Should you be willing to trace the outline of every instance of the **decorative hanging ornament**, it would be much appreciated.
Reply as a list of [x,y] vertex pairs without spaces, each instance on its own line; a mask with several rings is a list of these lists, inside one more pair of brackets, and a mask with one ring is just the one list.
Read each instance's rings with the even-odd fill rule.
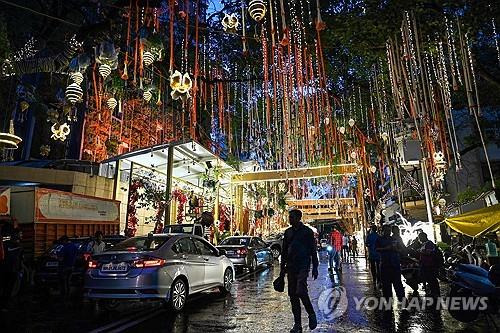
[[75,83],[79,85],[82,83],[84,78],[83,77],[82,73],[78,72],[75,72],[70,74],[70,79]]
[[145,90],[147,91],[144,91],[143,95],[143,99],[147,102],[149,102],[151,100],[152,96],[152,94],[150,90]]
[[7,133],[0,133],[0,148],[3,149],[17,149],[20,142],[21,144],[22,140],[22,139],[14,134],[14,124],[13,120],[10,120],[9,132]]
[[108,105],[109,109],[114,110],[117,104],[116,98],[112,97],[107,100],[107,107]]
[[352,159],[356,159],[357,158],[357,154],[356,151],[352,151],[350,155]]
[[221,23],[224,31],[232,33],[236,33],[237,30],[239,25],[239,21],[237,17],[234,13],[230,14],[230,15],[226,13]]
[[371,173],[375,173],[376,171],[376,167],[374,166],[370,166],[370,171]]
[[154,62],[155,58],[155,57],[151,52],[147,51],[143,53],[143,61],[145,66],[149,66],[150,65]]
[[171,94],[172,100],[176,100],[180,98],[183,101],[191,97],[189,93],[192,87],[192,81],[188,73],[182,74],[177,70],[170,76],[170,86],[172,90]]
[[348,123],[350,127],[353,127],[355,124],[355,120],[351,118],[352,119],[349,119]]
[[48,145],[42,145],[40,148],[40,155],[43,157],[48,157],[49,153],[50,155],[51,147]]
[[383,132],[381,135],[382,139],[385,141],[387,141],[389,136],[388,137],[388,133],[387,132]]
[[51,128],[52,134],[51,138],[55,140],[65,141],[67,137],[70,133],[70,129],[69,124],[65,123],[61,125],[58,123],[54,123]]
[[253,19],[258,22],[262,20],[266,13],[266,5],[264,0],[251,0],[249,4],[248,10],[251,17]]
[[325,125],[329,125],[330,121],[330,119],[331,118],[327,117],[324,119],[324,123]]
[[339,127],[339,131],[341,134],[345,134],[346,129],[344,128],[346,127],[343,126]]
[[29,107],[30,106],[28,102],[24,101],[23,100],[20,104],[21,112],[23,112],[24,113]]
[[99,68],[99,72],[101,76],[102,76],[104,80],[111,74],[111,67],[107,64],[102,64]]
[[83,90],[80,86],[80,85],[75,82],[69,85],[66,89],[65,95],[66,95],[67,100],[73,103],[80,101],[83,95]]

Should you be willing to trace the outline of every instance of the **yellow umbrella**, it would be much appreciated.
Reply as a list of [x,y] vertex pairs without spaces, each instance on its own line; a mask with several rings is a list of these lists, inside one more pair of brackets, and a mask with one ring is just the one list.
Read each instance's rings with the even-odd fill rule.
[[450,227],[458,232],[462,233],[471,237],[476,237],[487,232],[495,232],[500,229],[500,203],[492,206],[472,211],[459,215],[445,219],[445,221]]

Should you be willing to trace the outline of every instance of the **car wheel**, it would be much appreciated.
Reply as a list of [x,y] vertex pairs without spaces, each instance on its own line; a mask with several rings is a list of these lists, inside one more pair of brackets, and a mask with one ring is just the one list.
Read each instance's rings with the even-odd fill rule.
[[176,311],[177,312],[182,311],[186,303],[187,295],[187,286],[186,282],[182,279],[178,278],[180,279],[175,280],[171,287],[169,304],[172,310]]
[[223,286],[219,287],[221,294],[226,295],[230,293],[234,279],[232,269],[230,268],[226,268],[223,279]]
[[277,246],[273,246],[271,250],[272,250],[272,255],[274,259],[278,259],[278,256],[279,258],[281,252],[279,247]]
[[257,262],[257,258],[255,257],[253,257],[251,264],[249,268],[250,271],[252,272],[256,270],[257,268],[258,263]]

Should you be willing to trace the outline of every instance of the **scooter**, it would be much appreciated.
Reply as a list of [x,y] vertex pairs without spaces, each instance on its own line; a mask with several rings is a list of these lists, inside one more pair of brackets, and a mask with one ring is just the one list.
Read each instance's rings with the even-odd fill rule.
[[489,271],[473,264],[457,264],[450,275],[451,288],[449,293],[450,301],[459,298],[463,300],[469,300],[478,301],[477,299],[482,297],[486,298],[485,306],[481,307],[482,303],[479,301],[476,307],[469,307],[463,302],[458,302],[459,306],[454,308],[450,307],[448,309],[451,316],[457,320],[463,322],[471,322],[477,319],[480,313],[484,313],[490,315],[498,313],[500,302],[500,265],[495,265],[491,266]]

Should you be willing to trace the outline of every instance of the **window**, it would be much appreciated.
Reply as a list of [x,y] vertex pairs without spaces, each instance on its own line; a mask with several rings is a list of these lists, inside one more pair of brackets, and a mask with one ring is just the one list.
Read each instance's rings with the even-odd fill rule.
[[201,254],[204,255],[209,255],[213,256],[217,255],[217,252],[212,246],[205,242],[201,240],[194,238],[193,241]]
[[249,244],[250,238],[251,237],[229,237],[220,243],[220,245],[237,245],[242,246],[240,245],[246,246]]
[[170,239],[170,236],[154,236],[152,237],[134,237],[126,240],[117,244],[113,247],[108,250],[111,251],[122,251],[120,250],[127,251],[151,251],[159,249],[162,245]]
[[172,248],[175,253],[180,254],[197,254],[198,252],[193,243],[188,237],[185,237],[180,239],[174,244]]

